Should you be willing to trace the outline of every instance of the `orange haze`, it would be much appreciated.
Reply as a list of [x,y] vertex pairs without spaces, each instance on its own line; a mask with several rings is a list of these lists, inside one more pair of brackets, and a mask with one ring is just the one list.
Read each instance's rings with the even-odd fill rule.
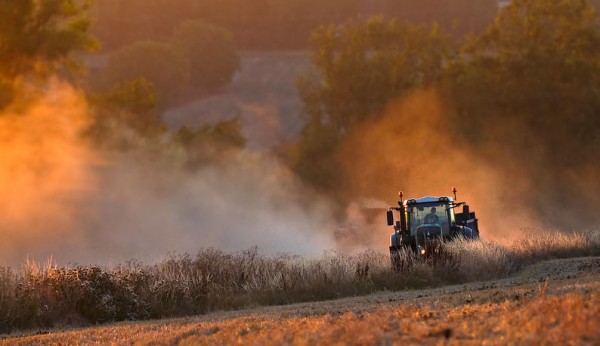
[[[367,247],[385,252],[391,229],[384,225],[385,215],[379,208],[395,204],[397,190],[403,190],[406,196],[450,195],[452,186],[459,188],[458,199],[469,203],[481,221],[480,226],[483,238],[510,240],[525,228],[539,227],[535,214],[519,197],[533,189],[518,163],[496,152],[492,156],[507,158],[496,162],[486,161],[481,153],[492,153],[493,148],[472,148],[450,135],[447,108],[442,105],[436,91],[420,91],[390,105],[379,121],[362,127],[352,134],[340,153],[340,176],[353,196],[362,196],[366,200],[352,204],[347,210],[348,226],[340,225],[334,216],[335,208],[328,199],[309,192],[294,174],[271,155],[250,149],[244,150],[220,165],[208,165],[194,172],[181,170],[181,151],[169,145],[138,149],[100,159],[100,154],[80,138],[89,125],[88,109],[84,97],[69,86],[55,81],[46,88],[46,95],[37,98],[27,106],[13,106],[0,115],[0,264],[20,264],[29,254],[39,261],[51,256],[62,262],[116,263],[129,258],[154,261],[171,252],[195,251],[200,248],[214,247],[233,252],[256,245],[266,253],[288,252],[303,254],[315,254],[327,249],[354,250]],[[366,201],[372,209],[369,215],[361,213]]]
[[[458,187],[458,201],[467,201],[480,220],[480,228],[484,238],[508,239],[522,229],[538,225],[527,206],[520,205],[516,196],[528,190],[527,180],[517,178],[518,167],[514,167],[516,174],[508,187],[499,172],[480,158],[481,151],[476,152],[451,136],[447,120],[447,111],[442,105],[436,92],[430,90],[416,92],[390,106],[378,122],[363,127],[352,136],[343,149],[341,155],[348,177],[347,189],[353,190],[353,194],[382,200],[391,205],[396,205],[398,191],[403,190],[405,197],[418,198],[426,195],[441,196],[451,196],[452,187]],[[376,234],[391,233],[391,228]]]
[[47,87],[45,96],[41,96],[27,106],[14,105],[0,115],[0,233],[3,239],[0,243],[0,250],[6,259],[19,254],[25,255],[39,246],[61,239],[65,242],[77,241],[69,231],[73,227],[76,217],[83,207],[78,205],[79,200],[93,184],[93,172],[90,163],[95,161],[93,153],[80,140],[80,135],[87,125],[87,108],[83,97],[67,85],[55,81]]
[[138,147],[127,152],[107,154],[93,148],[80,136],[88,127],[90,118],[84,97],[67,85],[55,81],[44,90],[45,94],[24,105],[12,106],[0,116],[0,265],[19,265],[29,256],[36,261],[42,261],[51,256],[59,263],[115,264],[131,258],[147,261],[155,261],[171,253],[194,252],[201,248],[214,247],[228,251],[238,251],[257,245],[261,251],[269,253],[286,252],[304,254],[315,254],[335,246],[326,230],[332,221],[327,200],[306,193],[299,180],[273,157],[251,150],[242,151],[224,163],[204,166],[193,173],[183,169],[182,151],[173,145],[152,143],[146,145],[142,137]]

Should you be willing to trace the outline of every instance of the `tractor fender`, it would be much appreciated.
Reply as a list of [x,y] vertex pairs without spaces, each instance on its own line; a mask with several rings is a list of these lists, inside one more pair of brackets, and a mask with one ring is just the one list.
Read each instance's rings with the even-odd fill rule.
[[478,233],[474,232],[474,230],[473,229],[469,227],[463,226],[463,235],[465,239],[478,239],[479,237]]
[[391,235],[391,239],[390,242],[391,246],[400,246],[401,244],[401,235],[397,233],[395,233]]
[[451,235],[455,237],[457,236],[461,236],[466,239],[479,239],[479,233],[474,230],[473,228],[461,225],[457,225],[453,227]]

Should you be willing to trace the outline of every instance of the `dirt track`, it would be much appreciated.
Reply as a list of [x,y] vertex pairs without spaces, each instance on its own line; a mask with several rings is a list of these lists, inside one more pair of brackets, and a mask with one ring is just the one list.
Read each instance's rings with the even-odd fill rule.
[[276,307],[263,307],[244,311],[216,313],[189,318],[118,324],[102,327],[4,339],[0,344],[180,344],[198,345],[238,344],[242,345],[287,344],[311,345],[316,344],[394,345],[415,344],[573,344],[600,345],[600,328],[597,320],[600,315],[600,257],[543,262],[528,268],[515,277],[500,280],[417,291],[389,292],[325,302],[307,303]]

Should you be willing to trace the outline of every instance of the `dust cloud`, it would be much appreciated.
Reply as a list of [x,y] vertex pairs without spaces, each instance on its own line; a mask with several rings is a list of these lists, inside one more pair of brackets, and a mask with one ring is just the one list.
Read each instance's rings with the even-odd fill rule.
[[45,89],[45,94],[25,105],[10,107],[0,115],[0,235],[0,265],[20,266],[28,257],[39,262],[51,257],[59,264],[114,264],[133,258],[147,262],[157,261],[170,253],[194,252],[201,248],[213,247],[228,251],[239,251],[256,245],[261,252],[271,254],[281,252],[310,255],[336,247],[330,234],[321,230],[333,227],[330,206],[326,200],[308,192],[290,171],[271,156],[252,151],[240,151],[225,162],[207,166],[193,173],[180,167],[181,152],[167,145],[158,151],[141,149],[122,154],[110,154],[98,151],[81,138],[89,124],[90,112],[83,96],[69,85],[54,81]]
[[24,260],[28,253],[36,253],[53,243],[76,246],[80,240],[78,234],[71,232],[77,225],[79,217],[79,206],[85,196],[92,193],[95,185],[94,181],[93,166],[99,162],[93,152],[81,142],[81,130],[87,126],[87,107],[82,96],[66,85],[54,81],[49,84],[46,91],[47,95],[27,105],[19,103],[10,107],[0,115],[0,233],[2,237],[0,241],[1,263],[12,262],[16,259]]
[[[448,120],[448,111],[435,90],[416,92],[390,105],[383,116],[376,122],[362,127],[350,136],[340,154],[346,174],[346,189],[357,195],[379,200],[391,206],[397,205],[397,191],[402,190],[407,198],[418,198],[424,196],[452,196],[452,187],[458,187],[458,201],[466,201],[479,218],[482,237],[487,239],[508,240],[518,236],[525,229],[540,229],[542,225],[535,212],[519,196],[531,192],[530,182],[516,161],[500,159],[492,164],[486,157],[486,148],[474,148],[464,141],[452,136]],[[386,234],[391,233],[391,228],[386,228],[383,214],[376,230],[369,230],[366,226],[364,236],[387,240]],[[504,174],[510,170],[510,180]],[[501,156],[497,153],[493,153],[497,159]]]
[[[449,111],[435,90],[419,91],[391,104],[380,119],[351,133],[339,153],[339,172],[349,196],[363,196],[349,204],[342,222],[337,207],[317,192],[311,191],[284,165],[264,150],[247,149],[234,153],[227,159],[191,172],[183,168],[182,151],[168,145],[139,149],[120,154],[100,152],[81,138],[90,123],[90,112],[83,96],[69,85],[54,81],[46,89],[46,94],[29,103],[10,107],[0,115],[0,265],[19,265],[28,257],[41,262],[51,256],[60,264],[116,264],[131,258],[154,263],[170,253],[194,252],[201,248],[213,247],[236,252],[256,245],[262,253],[273,254],[281,252],[304,255],[315,255],[330,249],[353,251],[368,249],[385,251],[391,231],[385,224],[384,208],[397,204],[396,192],[402,189],[407,197],[430,195],[451,195],[452,186],[458,187],[458,201],[467,201],[478,217],[483,238],[510,242],[527,230],[548,228],[539,209],[573,218],[580,214],[565,212],[561,202],[540,198],[545,203],[531,204],[532,196],[543,196],[531,179],[536,173],[535,155],[526,166],[499,145],[474,148],[468,141],[451,136]],[[589,169],[565,171],[564,178],[591,202],[599,202],[597,172],[593,164]],[[507,124],[505,131],[516,128],[519,124]]]
[[331,216],[328,203],[303,191],[302,186],[290,172],[275,160],[262,154],[243,151],[220,165],[209,165],[193,173],[173,170],[162,162],[153,162],[122,156],[102,173],[101,193],[91,198],[89,202],[96,214],[87,225],[88,241],[81,256],[89,252],[96,253],[96,257],[118,260],[127,256],[151,262],[170,252],[186,252],[193,253],[200,248],[213,247],[226,251],[237,251],[257,245],[261,252],[271,254],[281,252],[306,255],[315,255],[334,246],[333,240],[323,230],[331,226]]

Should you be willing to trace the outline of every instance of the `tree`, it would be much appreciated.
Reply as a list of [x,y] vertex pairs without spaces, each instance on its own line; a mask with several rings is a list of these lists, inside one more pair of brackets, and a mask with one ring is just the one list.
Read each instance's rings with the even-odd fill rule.
[[100,124],[108,118],[112,121],[118,121],[120,126],[124,125],[136,131],[140,134],[149,137],[160,134],[164,131],[164,127],[157,109],[157,97],[153,84],[142,78],[137,80],[121,82],[117,84],[103,96],[98,104],[98,108],[104,110],[102,112],[111,116],[97,117],[97,122]]
[[19,77],[39,77],[43,78],[58,71],[62,68],[75,65],[70,53],[79,50],[86,50],[93,49],[96,45],[95,40],[88,36],[87,31],[90,25],[90,19],[83,14],[88,7],[86,2],[71,0],[2,0],[0,15],[0,107],[10,102],[15,91],[13,81]]
[[600,29],[594,8],[585,0],[516,0],[501,12],[489,29],[466,46],[461,64],[452,68],[451,73],[460,116],[464,123],[471,122],[478,128],[494,130],[500,122],[522,122],[528,137],[536,137],[542,146],[552,146],[552,161],[561,156],[565,163],[578,158],[568,153],[578,146],[593,144],[598,146],[597,129],[599,124],[597,115],[600,110]]
[[125,151],[134,148],[144,141],[159,143],[162,137],[166,132],[166,126],[162,123],[157,106],[157,98],[153,84],[142,78],[135,80],[118,83],[105,93],[88,95],[88,100],[93,107],[93,121],[85,134],[88,138],[93,140],[96,145],[110,150]]
[[175,32],[173,38],[174,45],[182,54],[188,62],[190,71],[190,82],[193,87],[208,90],[214,89],[229,83],[235,71],[239,69],[240,65],[240,60],[235,49],[232,33],[225,29],[200,21],[187,21],[180,26]]
[[336,189],[340,172],[334,169],[338,145],[352,132],[361,125],[379,118],[388,103],[414,89],[432,86],[440,79],[444,71],[444,65],[451,57],[452,50],[449,41],[438,29],[437,25],[419,26],[398,23],[394,20],[386,20],[382,17],[375,17],[363,23],[349,21],[343,26],[321,27],[311,35],[312,59],[317,73],[303,76],[298,80],[298,88],[303,100],[307,123],[302,132],[295,153],[295,168],[299,175],[317,187],[331,191]]
[[157,98],[159,107],[167,104],[182,92],[189,84],[189,74],[185,59],[168,44],[154,41],[139,41],[132,45],[125,47],[114,53],[110,56],[106,73],[104,75],[104,84],[109,87],[119,83],[141,79],[145,79],[153,84],[157,94]]
[[414,88],[430,86],[438,80],[442,74],[445,61],[449,58],[449,43],[434,24],[430,27],[401,24],[393,20],[387,21],[382,17],[375,17],[364,23],[348,22],[342,27],[329,26],[320,28],[311,35],[311,44],[313,52],[312,59],[317,71],[317,75],[303,76],[298,83],[299,90],[305,104],[305,111],[311,120],[314,119],[333,127],[338,133],[343,134],[362,122],[377,117],[388,102],[400,96],[405,92]]
[[232,154],[245,147],[247,141],[243,136],[239,117],[234,119],[221,121],[215,124],[207,124],[197,128],[182,127],[173,135],[172,142],[183,148],[187,158],[186,165],[188,169],[194,170],[208,163],[213,163],[222,162],[228,158]]
[[2,62],[0,73],[4,76],[11,78],[33,72],[55,72],[60,67],[69,62],[70,55],[73,51],[90,49],[95,47],[95,41],[86,34],[91,22],[83,13],[87,6],[83,5],[78,5],[72,0],[3,0],[0,15],[0,55]]
[[510,6],[502,10],[487,31],[475,38],[465,47],[460,64],[453,66],[448,74],[457,111],[454,124],[479,152],[492,161],[509,158],[512,167],[519,167],[518,176],[513,170],[504,172],[509,182],[525,180],[532,188],[520,196],[530,207],[537,208],[544,220],[552,220],[554,227],[568,219],[563,225],[572,228],[576,221],[572,217],[561,220],[562,213],[555,213],[548,205],[549,201],[565,201],[581,207],[577,212],[578,219],[597,219],[595,209],[590,207],[597,204],[598,199],[595,193],[589,193],[593,180],[583,178],[593,172],[597,175],[600,169],[597,159],[600,154],[600,61],[600,28],[597,15],[593,7],[585,0],[513,0]]

